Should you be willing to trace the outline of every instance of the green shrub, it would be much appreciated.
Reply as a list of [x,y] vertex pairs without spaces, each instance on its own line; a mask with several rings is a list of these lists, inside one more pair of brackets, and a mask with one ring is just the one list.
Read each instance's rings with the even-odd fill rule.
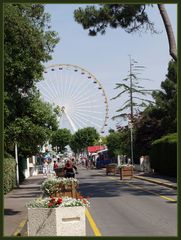
[[4,193],[5,194],[12,190],[16,185],[16,162],[14,158],[10,155],[6,153],[5,152],[4,163],[3,161],[4,166],[3,177]]
[[176,177],[177,175],[177,133],[173,133],[175,134],[170,134],[159,139],[154,141],[152,144],[151,150],[150,153],[150,158],[151,168],[152,168],[157,172],[161,174],[163,174]]

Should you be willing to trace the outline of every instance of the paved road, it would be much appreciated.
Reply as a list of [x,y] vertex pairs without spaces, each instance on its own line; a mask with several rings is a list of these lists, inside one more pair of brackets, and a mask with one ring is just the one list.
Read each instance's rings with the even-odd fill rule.
[[[176,191],[162,186],[136,179],[119,181],[119,177],[109,176],[105,176],[105,170],[91,170],[81,169],[78,177],[80,184],[80,188],[82,195],[91,197],[91,206],[89,211],[94,221],[102,236],[177,236],[177,214]],[[88,223],[87,228],[87,236],[93,236],[94,234]]]
[[[168,188],[137,179],[120,181],[119,176],[105,176],[105,169],[101,170],[88,170],[80,166],[78,177],[80,184],[80,190],[83,196],[90,196],[91,207],[88,210],[86,221],[86,226],[87,236],[160,236],[177,236],[177,213],[176,190]],[[5,235],[10,236],[15,231],[14,226],[20,226],[16,232],[20,231],[23,236],[27,235],[26,223],[21,220],[27,221],[27,211],[24,203],[40,194],[39,184],[44,180],[41,175],[28,180],[30,184],[21,186],[21,191],[16,192],[15,189],[7,195],[4,206],[5,208],[5,219],[4,223],[5,227]],[[21,225],[24,225],[23,229],[21,229]]]

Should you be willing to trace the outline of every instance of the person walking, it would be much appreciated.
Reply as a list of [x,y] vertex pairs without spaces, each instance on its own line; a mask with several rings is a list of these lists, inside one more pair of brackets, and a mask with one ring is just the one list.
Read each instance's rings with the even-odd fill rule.
[[43,163],[43,175],[46,176],[47,176],[48,170],[48,163],[46,159],[45,159]]
[[48,173],[51,174],[55,174],[54,167],[54,163],[53,165],[52,159],[49,160],[48,169]]
[[54,161],[54,170],[58,168],[58,165],[55,159]]
[[74,178],[75,176],[75,174],[74,169],[76,171],[76,175],[78,173],[77,170],[77,168],[73,162],[69,159],[68,161],[67,159],[67,161],[64,168],[65,172],[65,177],[68,178],[72,178],[70,177]]

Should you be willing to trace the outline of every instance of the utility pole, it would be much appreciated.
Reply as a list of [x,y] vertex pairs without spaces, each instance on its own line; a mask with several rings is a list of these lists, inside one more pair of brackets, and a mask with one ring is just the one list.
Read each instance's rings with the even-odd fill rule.
[[131,111],[130,118],[130,131],[131,137],[130,135],[131,143],[131,163],[133,164],[134,162],[133,157],[134,159],[133,142],[133,97],[132,93],[133,95],[132,88],[132,62],[131,55],[129,55],[130,61],[130,113]]

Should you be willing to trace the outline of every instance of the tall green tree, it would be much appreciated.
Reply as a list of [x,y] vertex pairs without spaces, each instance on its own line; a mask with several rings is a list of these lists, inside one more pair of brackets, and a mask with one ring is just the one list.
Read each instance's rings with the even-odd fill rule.
[[77,135],[75,134],[73,134],[70,141],[70,144],[69,144],[72,151],[76,154],[80,153],[82,151],[82,147],[77,140]]
[[126,127],[119,128],[119,131],[110,132],[110,133],[107,137],[107,145],[109,153],[111,157],[117,157],[117,155],[126,155],[130,156],[130,136],[127,125]]
[[38,150],[38,145],[43,145],[51,136],[52,131],[54,131],[58,129],[57,117],[52,108],[50,104],[42,102],[39,97],[33,96],[31,98],[27,98],[26,101],[23,101],[24,104],[21,107],[22,115],[16,118],[13,122],[5,123],[5,151],[9,152],[13,154],[14,150],[14,142],[18,143],[18,148],[22,155],[29,155],[36,154]]
[[70,147],[71,147],[74,152],[77,153],[83,151],[85,151],[88,146],[92,146],[99,138],[100,137],[99,134],[95,128],[91,127],[86,127],[88,128],[79,129],[73,136]]
[[43,144],[47,139],[51,133],[51,129],[57,129],[57,122],[56,117],[52,110],[52,107],[44,103],[39,99],[39,95],[36,89],[36,82],[40,81],[42,78],[44,68],[43,64],[51,59],[51,54],[58,41],[57,33],[51,30],[50,21],[50,14],[45,13],[43,4],[8,4],[4,4],[4,88],[4,111],[5,133],[5,150],[8,152],[12,152],[13,142],[18,141],[19,152],[24,152],[24,154],[32,154],[36,152],[38,144]]
[[43,63],[51,59],[51,54],[54,48],[58,41],[57,32],[51,31],[50,22],[50,15],[44,12],[44,6],[40,4],[4,4],[4,52],[5,92],[13,94],[18,94],[24,95],[30,91],[36,82],[42,79],[42,75],[44,67]]
[[135,60],[130,57],[130,64],[129,73],[127,77],[123,79],[121,83],[116,83],[116,85],[115,89],[120,89],[121,91],[116,96],[111,99],[112,100],[122,97],[126,94],[127,98],[127,99],[123,104],[121,108],[116,111],[117,112],[121,112],[117,115],[112,117],[114,118],[112,119],[118,118],[122,118],[130,120],[132,124],[133,122],[134,114],[138,114],[139,113],[141,109],[145,108],[148,104],[149,103],[153,101],[146,99],[147,94],[151,94],[152,90],[145,89],[145,88],[140,85],[140,80],[146,80],[148,79],[141,78],[136,75],[140,74],[140,69],[144,69],[146,67],[142,66],[138,65],[139,64]]
[[167,73],[165,81],[162,81],[161,86],[162,91],[154,91],[153,93],[153,97],[155,100],[155,107],[153,107],[152,112],[150,115],[151,117],[155,115],[157,116],[157,117],[161,122],[162,128],[164,129],[164,133],[165,135],[171,133],[173,133],[177,131],[177,65],[174,61],[170,61],[168,65],[168,73]]
[[52,134],[51,143],[53,147],[58,147],[59,150],[62,154],[65,150],[65,145],[66,147],[69,143],[70,144],[71,137],[71,133],[70,130],[66,129],[59,129]]
[[158,139],[163,136],[168,134],[177,132],[177,65],[174,61],[170,61],[168,65],[168,72],[165,81],[162,81],[161,86],[161,90],[159,91],[153,92],[153,98],[155,99],[155,103],[146,108],[135,120],[134,124],[135,126],[135,150],[137,151],[136,155],[139,156],[144,154],[148,154],[151,148],[151,144],[154,140]]
[[[77,22],[82,25],[83,28],[89,30],[89,36],[96,36],[98,33],[105,34],[107,27],[116,28],[120,28],[124,29],[128,33],[140,32],[149,30],[154,33],[158,31],[155,30],[154,24],[150,19],[145,9],[153,5],[147,4],[100,4],[100,6],[88,6],[84,9],[80,8],[74,11],[74,17]],[[169,51],[174,60],[177,60],[177,52],[175,40],[171,24],[166,10],[164,4],[157,4],[160,11],[160,15],[163,20],[166,31],[168,37],[169,45]]]

